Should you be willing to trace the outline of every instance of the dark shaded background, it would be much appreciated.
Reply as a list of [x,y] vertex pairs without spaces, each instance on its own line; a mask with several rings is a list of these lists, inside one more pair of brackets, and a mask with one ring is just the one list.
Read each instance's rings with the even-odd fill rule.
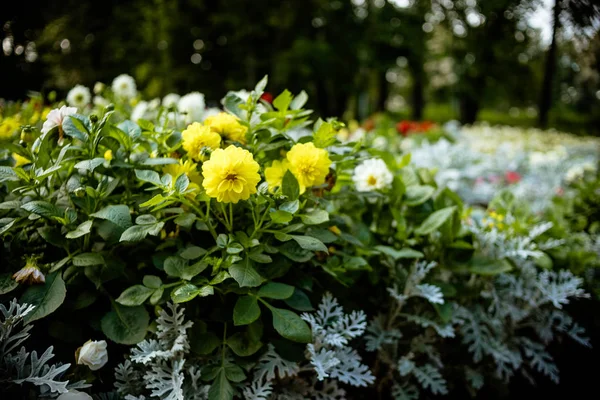
[[215,102],[229,89],[250,88],[265,74],[270,74],[272,91],[306,89],[311,97],[309,105],[321,114],[363,118],[388,106],[401,117],[442,121],[455,118],[469,123],[478,120],[517,125],[549,125],[577,133],[598,133],[600,124],[600,6],[596,0],[558,0],[554,9],[553,40],[542,41],[540,32],[528,26],[529,14],[546,0],[226,0],[212,1],[128,0],[116,1],[35,0],[3,2],[1,14],[3,51],[0,56],[0,98],[25,99],[28,90],[57,91],[61,97],[77,82],[91,87],[97,81],[108,83],[121,72],[133,75],[146,96],[153,97],[173,92],[200,91]]

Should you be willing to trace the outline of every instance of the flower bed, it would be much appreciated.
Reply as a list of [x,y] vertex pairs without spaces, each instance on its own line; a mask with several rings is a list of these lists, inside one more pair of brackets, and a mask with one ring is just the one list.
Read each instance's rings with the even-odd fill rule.
[[[517,197],[505,193],[490,202],[490,209],[471,210],[439,177],[447,166],[423,165],[418,150],[436,145],[423,144],[410,155],[399,154],[403,141],[360,134],[334,119],[311,121],[305,93],[266,96],[266,77],[252,91],[229,92],[222,101],[223,110],[207,108],[200,92],[142,101],[130,76],[120,76],[108,87],[96,84],[94,99],[88,89],[76,86],[67,97],[68,106],[59,103],[46,110],[40,99],[4,108],[0,127],[3,141],[0,172],[1,297],[0,369],[7,393],[65,399],[99,398],[104,399],[348,399],[377,394],[402,399],[480,390],[484,385],[509,381],[516,373],[558,381],[559,371],[546,347],[563,336],[589,347],[585,332],[562,307],[572,299],[587,297],[583,280],[589,266],[576,271],[560,253],[573,226],[530,212]],[[418,130],[433,130],[438,144],[450,135],[432,126]],[[52,345],[42,355],[26,349]],[[592,205],[593,187],[586,192]]]

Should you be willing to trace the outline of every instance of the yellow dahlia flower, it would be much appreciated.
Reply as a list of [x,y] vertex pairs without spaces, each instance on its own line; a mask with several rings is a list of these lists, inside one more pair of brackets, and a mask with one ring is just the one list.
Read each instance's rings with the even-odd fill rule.
[[163,172],[171,175],[175,179],[179,176],[183,174],[187,175],[191,183],[198,185],[198,186],[202,184],[202,177],[197,168],[197,164],[192,162],[191,160],[187,160],[184,162],[180,159],[178,164],[169,164],[163,168]]
[[208,126],[204,126],[198,122],[194,122],[185,129],[182,133],[183,143],[183,147],[191,158],[197,161],[203,161],[206,157],[205,153],[206,149],[214,150],[219,148],[221,141],[221,136],[217,133],[211,130]]
[[106,150],[103,156],[104,159],[110,162],[111,161],[112,161],[114,157],[113,154],[112,150],[108,149],[110,150]]
[[224,112],[207,117],[204,122],[205,126],[209,126],[211,130],[232,141],[235,141],[244,144],[246,143],[246,137],[247,127],[241,124],[235,116]]
[[12,153],[12,156],[15,161],[15,163],[14,167],[18,167],[31,163],[31,160],[27,159],[27,158],[20,155],[16,153]]
[[296,178],[300,187],[300,193],[304,193],[307,187],[319,185],[323,184],[328,173],[331,161],[326,150],[315,147],[313,142],[302,144],[295,144],[287,154],[287,159],[289,163],[289,168]]
[[9,117],[2,120],[0,120],[0,140],[10,140],[14,135],[20,126],[20,124],[16,118]]
[[289,162],[285,159],[281,161],[273,161],[270,167],[267,167],[264,172],[266,180],[269,186],[269,191],[273,192],[276,187],[280,187],[282,184],[283,177],[289,168]]
[[218,200],[216,201],[227,203],[236,203],[240,200],[247,200],[251,194],[256,193],[256,186],[260,180],[259,169],[259,165],[253,158],[252,154],[246,150],[232,145],[224,149],[217,149],[211,155],[210,159],[202,165],[202,172],[204,179],[202,183],[207,195]]

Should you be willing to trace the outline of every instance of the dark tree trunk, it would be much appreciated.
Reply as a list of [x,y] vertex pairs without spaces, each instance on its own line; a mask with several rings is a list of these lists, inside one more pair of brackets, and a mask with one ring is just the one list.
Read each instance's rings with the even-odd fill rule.
[[549,112],[552,106],[553,82],[556,69],[557,43],[557,34],[560,27],[560,13],[561,9],[560,4],[560,0],[555,0],[555,4],[553,10],[553,32],[550,46],[546,55],[545,64],[544,75],[539,106],[539,126],[544,129],[547,128]]
[[385,106],[389,93],[389,84],[386,78],[386,70],[379,72],[378,80],[379,88],[378,93],[378,97],[376,107],[376,112],[385,111]]
[[460,99],[460,119],[463,124],[471,124],[475,122],[480,108],[479,99],[472,96],[467,95],[463,95]]
[[412,69],[413,81],[411,97],[412,101],[412,119],[416,121],[420,121],[423,117],[424,103],[424,78],[423,63],[415,64]]

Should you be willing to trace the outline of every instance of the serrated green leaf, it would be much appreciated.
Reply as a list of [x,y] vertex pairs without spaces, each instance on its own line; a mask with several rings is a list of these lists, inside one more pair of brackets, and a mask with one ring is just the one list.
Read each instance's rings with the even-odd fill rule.
[[88,253],[79,254],[73,257],[72,261],[74,266],[91,266],[100,265],[104,264],[104,259],[101,254],[97,253],[88,252]]
[[229,272],[231,275],[238,283],[240,287],[255,287],[260,285],[264,280],[259,274],[253,267],[249,259],[247,257],[242,263],[234,264],[229,268]]
[[133,285],[121,293],[121,295],[115,300],[119,303],[126,306],[135,306],[143,304],[154,292],[154,289],[149,288],[141,285]]
[[303,223],[307,225],[317,225],[329,221],[329,213],[322,209],[314,209],[305,214],[301,214],[300,217]]
[[113,223],[123,229],[126,229],[132,226],[132,223],[129,206],[125,205],[109,205],[96,212],[90,215],[93,216],[91,217],[107,220]]
[[79,225],[75,230],[69,232],[64,236],[68,239],[73,239],[78,238],[87,234],[90,233],[91,228],[93,223],[93,221],[89,220],[91,221],[86,221]]
[[295,313],[291,311],[270,306],[269,307],[273,316],[273,326],[280,335],[289,340],[301,343],[310,343],[312,340],[312,334],[308,325]]

